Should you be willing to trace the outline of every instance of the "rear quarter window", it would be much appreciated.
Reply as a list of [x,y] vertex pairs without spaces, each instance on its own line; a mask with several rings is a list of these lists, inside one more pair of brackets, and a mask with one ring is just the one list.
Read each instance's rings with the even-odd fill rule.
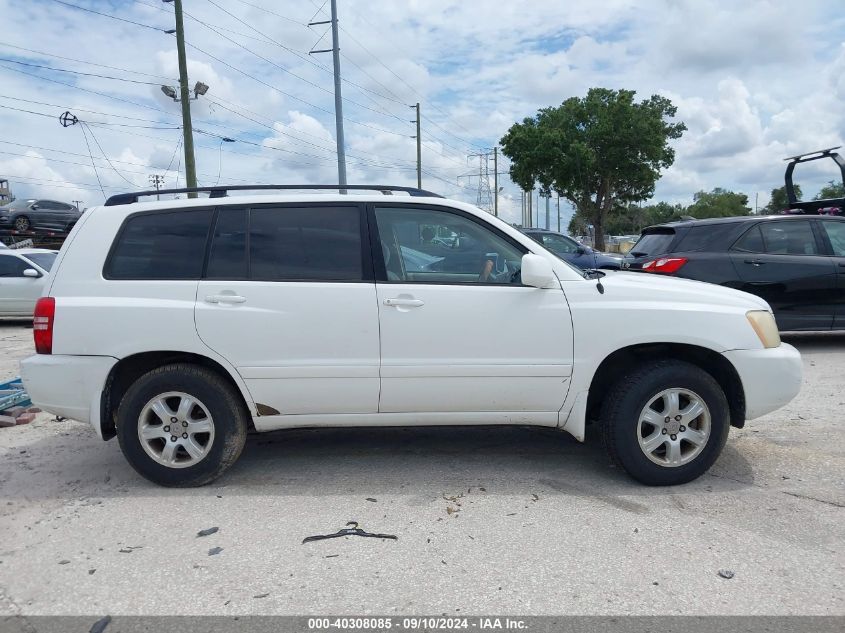
[[670,252],[670,248],[676,237],[675,229],[660,229],[660,230],[643,234],[637,242],[631,249],[630,254],[635,256],[644,255],[660,255]]
[[118,234],[104,267],[104,276],[108,279],[133,280],[177,280],[198,279],[202,276],[206,242],[213,213],[211,209],[143,213],[129,217]]

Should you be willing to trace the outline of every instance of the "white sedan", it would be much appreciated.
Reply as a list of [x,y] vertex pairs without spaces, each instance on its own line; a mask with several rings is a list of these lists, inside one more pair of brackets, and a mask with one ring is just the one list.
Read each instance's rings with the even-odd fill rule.
[[30,248],[26,249],[0,249],[0,317],[32,317],[36,301],[42,295],[44,282],[55,260],[57,253],[50,250]]

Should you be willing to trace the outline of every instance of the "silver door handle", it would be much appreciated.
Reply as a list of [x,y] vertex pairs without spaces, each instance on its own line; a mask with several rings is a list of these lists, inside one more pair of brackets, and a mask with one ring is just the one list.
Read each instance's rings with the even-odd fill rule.
[[206,296],[205,301],[212,304],[225,303],[238,304],[246,302],[246,298],[238,295],[219,294],[215,295],[210,295]]
[[384,305],[394,307],[420,307],[424,305],[424,301],[417,299],[395,298],[388,298],[383,301]]

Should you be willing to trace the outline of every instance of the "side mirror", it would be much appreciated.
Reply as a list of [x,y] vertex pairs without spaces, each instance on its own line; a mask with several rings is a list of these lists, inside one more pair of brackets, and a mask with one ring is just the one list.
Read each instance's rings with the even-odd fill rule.
[[586,254],[586,249],[583,247],[578,246],[576,250],[576,254],[580,256]]
[[523,256],[521,263],[521,280],[524,285],[540,288],[554,288],[558,287],[558,282],[553,270],[552,264],[548,260],[541,256],[529,253]]
[[30,209],[35,210],[37,210],[39,207],[39,205],[35,203],[34,202],[31,206],[30,204]]
[[32,268],[27,268],[22,273],[24,277],[33,278],[37,278],[41,277],[41,274],[36,270]]

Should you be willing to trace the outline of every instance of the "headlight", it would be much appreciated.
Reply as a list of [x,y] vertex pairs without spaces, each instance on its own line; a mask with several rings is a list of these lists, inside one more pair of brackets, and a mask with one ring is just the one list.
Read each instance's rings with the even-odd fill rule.
[[779,332],[774,318],[771,312],[760,310],[746,312],[747,319],[765,348],[773,348],[778,347],[781,343]]

